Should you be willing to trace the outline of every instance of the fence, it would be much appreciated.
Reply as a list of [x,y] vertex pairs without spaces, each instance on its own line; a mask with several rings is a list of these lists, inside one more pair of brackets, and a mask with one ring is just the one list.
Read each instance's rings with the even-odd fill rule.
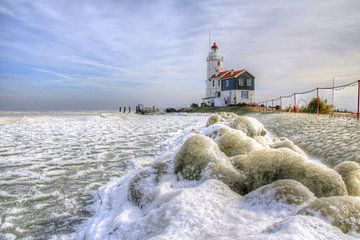
[[342,90],[346,88],[351,87],[357,86],[357,101],[356,105],[357,111],[353,114],[356,114],[357,121],[360,122],[360,80],[356,81],[342,85],[330,87],[318,87],[307,91],[301,92],[292,93],[291,95],[283,96],[281,96],[275,99],[271,99],[260,102],[261,105],[265,105],[267,111],[269,106],[267,102],[271,102],[271,108],[274,109],[274,103],[279,103],[280,109],[283,109],[283,101],[286,99],[292,99],[293,103],[293,109],[294,113],[298,112],[298,109],[299,101],[297,101],[298,97],[302,95],[308,95],[306,94],[316,93],[317,104],[316,108],[316,112],[319,116],[320,110],[320,90],[332,90],[332,106],[334,102],[334,91],[337,90]]

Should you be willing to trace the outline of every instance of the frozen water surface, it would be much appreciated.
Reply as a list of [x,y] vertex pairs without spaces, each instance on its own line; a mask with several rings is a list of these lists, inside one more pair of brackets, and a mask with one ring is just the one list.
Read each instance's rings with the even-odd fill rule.
[[92,202],[90,193],[102,185],[125,174],[129,170],[152,159],[158,152],[167,148],[167,141],[194,127],[205,124],[207,116],[203,115],[161,115],[147,116],[131,114],[105,113],[10,113],[2,112],[0,116],[0,239],[22,238],[27,237],[31,239],[48,239],[52,236],[65,235],[74,231],[74,227],[91,215],[85,208]]
[[[234,192],[225,184],[215,179],[192,181],[183,179],[180,174],[174,174],[174,156],[188,137],[192,136],[193,132],[216,137],[215,133],[222,125],[204,126],[209,115],[172,115],[144,116],[109,113],[77,113],[75,114],[9,114],[0,116],[0,212],[0,239],[140,239],[265,239],[312,240],[358,239],[359,235],[355,233],[344,234],[338,228],[319,218],[295,214],[304,205],[290,205],[272,200],[272,194],[257,197],[258,192],[252,192],[251,198],[242,196]],[[342,152],[351,152],[351,156],[359,150],[354,148],[358,142],[358,126],[345,120],[336,120],[324,118],[317,119],[304,115],[296,119],[289,115],[272,115],[254,115],[279,137],[287,136],[309,149],[310,143],[317,144],[328,154],[318,154],[318,156],[332,156],[335,151],[329,147],[344,139],[340,133],[348,134],[347,144],[339,145]],[[144,204],[141,208],[129,199],[129,186],[133,177],[156,162],[166,163],[167,168],[155,183],[149,178],[138,182],[137,186],[142,193],[152,197],[151,201]],[[322,134],[316,134],[318,128],[322,129]],[[315,143],[310,136],[317,136]],[[334,121],[340,121],[339,127]]]
[[[168,170],[160,176],[156,184],[150,179],[138,182],[137,187],[141,193],[150,196],[153,200],[144,204],[141,208],[129,199],[129,187],[132,183],[132,179],[143,170],[138,170],[121,178],[114,180],[99,188],[98,194],[93,197],[97,200],[91,205],[91,210],[94,214],[78,228],[76,233],[72,234],[70,238],[81,239],[136,239],[234,239],[245,240],[252,239],[313,240],[358,239],[358,234],[344,234],[339,229],[316,217],[297,215],[297,211],[305,205],[291,205],[275,201],[273,195],[269,194],[263,202],[258,199],[264,199],[260,192],[252,192],[251,198],[242,196],[234,192],[225,184],[215,179],[195,181],[184,180],[180,174],[174,174],[174,156],[188,137],[192,136],[192,132],[169,141],[168,149],[154,159],[167,164]],[[193,132],[210,136],[216,139],[218,130],[225,126],[219,123],[208,127],[202,127]]]
[[283,113],[279,114],[253,114],[252,116],[256,118],[265,125],[265,127],[280,136],[287,137],[292,140],[298,145],[309,153],[321,159],[326,164],[330,166],[334,166],[344,161],[355,161],[360,163],[360,124],[353,119],[341,117],[336,118],[325,115],[316,116],[315,114],[296,114]]

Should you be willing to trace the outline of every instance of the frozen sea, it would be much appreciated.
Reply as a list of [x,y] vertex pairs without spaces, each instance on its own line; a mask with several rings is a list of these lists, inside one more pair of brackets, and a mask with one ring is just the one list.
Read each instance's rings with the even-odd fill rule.
[[256,118],[263,123],[268,130],[272,131],[279,136],[286,137],[293,141],[311,155],[321,159],[324,164],[333,167],[344,161],[354,161],[360,163],[360,124],[354,118],[340,117],[332,117],[328,115],[303,114],[285,113],[253,114],[252,116]]
[[[359,239],[359,235],[355,233],[345,234],[328,222],[319,218],[295,214],[302,206],[278,204],[270,193],[262,202],[256,192],[245,197],[233,192],[226,184],[214,179],[199,181],[188,181],[175,174],[173,160],[176,153],[188,137],[192,136],[193,132],[204,134],[215,130],[214,126],[204,127],[209,115],[201,114],[138,115],[132,114],[88,112],[64,113],[0,113],[0,239],[139,239],[263,239],[304,240]],[[254,115],[279,136],[286,136],[300,143],[309,138],[306,130],[294,137],[295,129],[304,128],[304,122],[309,121],[309,116],[299,120],[290,120],[288,115]],[[143,171],[148,171],[155,162],[166,163],[167,168],[156,185],[152,180],[153,175],[145,176],[139,183],[142,193],[154,200],[141,208],[128,199],[128,191],[131,180]],[[358,126],[349,122],[353,130],[348,132],[352,137]],[[287,126],[287,131],[275,131],[282,126]],[[332,145],[331,139],[326,137],[327,144]],[[327,155],[318,154],[319,160]],[[323,127],[324,132],[330,131],[328,127]],[[342,132],[347,128],[341,125]]]
[[67,236],[74,231],[77,226],[91,215],[87,208],[92,202],[92,196],[100,186],[120,177],[151,160],[158,154],[166,149],[170,141],[194,128],[205,124],[207,115],[143,115],[111,113],[86,112],[38,113],[0,112],[0,239],[13,239],[17,238],[36,239],[47,239],[57,236]]

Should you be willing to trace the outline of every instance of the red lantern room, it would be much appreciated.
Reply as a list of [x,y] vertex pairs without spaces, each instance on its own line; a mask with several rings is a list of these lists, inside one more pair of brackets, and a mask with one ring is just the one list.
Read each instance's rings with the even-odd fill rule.
[[218,47],[216,43],[217,42],[214,42],[211,48],[211,49],[215,50],[219,48]]

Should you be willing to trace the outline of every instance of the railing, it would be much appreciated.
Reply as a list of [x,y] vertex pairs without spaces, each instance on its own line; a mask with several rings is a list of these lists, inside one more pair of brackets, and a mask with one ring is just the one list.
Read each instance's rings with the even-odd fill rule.
[[268,102],[271,102],[271,107],[274,108],[274,102],[279,101],[280,103],[280,109],[283,109],[283,100],[287,98],[293,98],[294,107],[293,109],[294,113],[298,112],[297,99],[298,96],[311,93],[316,91],[317,104],[316,108],[316,112],[319,116],[320,110],[320,95],[319,90],[341,90],[348,87],[353,87],[357,85],[357,104],[356,102],[357,108],[356,117],[358,122],[360,122],[360,80],[356,81],[342,85],[330,87],[318,87],[307,91],[301,92],[296,92],[286,96],[281,96],[277,98],[273,99],[271,99],[260,102],[259,106],[260,105],[262,104],[266,106],[266,111],[268,108]]

